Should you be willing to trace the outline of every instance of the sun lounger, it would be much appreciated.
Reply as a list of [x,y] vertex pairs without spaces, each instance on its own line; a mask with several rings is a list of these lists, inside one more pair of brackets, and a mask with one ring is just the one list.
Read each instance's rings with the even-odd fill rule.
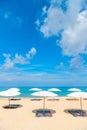
[[50,110],[39,110],[37,111],[36,112],[36,117],[52,117],[52,112],[51,114]]
[[17,104],[9,104],[11,105],[7,105],[3,106],[3,108],[8,109],[15,109],[21,107],[23,105]]
[[56,98],[52,99],[46,99],[49,101],[59,101],[59,99],[54,99]]
[[75,117],[81,117],[79,116],[83,117],[87,117],[87,112],[83,110],[77,109],[69,109],[71,110],[66,110],[64,111],[71,114]]
[[83,100],[87,100],[87,98],[83,98]]
[[74,98],[66,98],[66,100],[71,101],[78,101],[80,99]]
[[43,99],[39,99],[35,98],[36,99],[31,99],[31,101],[41,101]]
[[21,98],[10,98],[10,100],[12,100],[16,101],[17,100],[21,100]]

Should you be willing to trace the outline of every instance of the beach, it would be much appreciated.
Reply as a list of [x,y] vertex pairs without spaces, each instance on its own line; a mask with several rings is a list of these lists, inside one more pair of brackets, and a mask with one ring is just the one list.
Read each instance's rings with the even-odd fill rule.
[[[32,101],[31,98],[21,98],[21,100],[19,100],[11,101],[12,104],[21,104],[22,106],[16,109],[5,109],[1,106],[7,105],[8,103],[8,99],[6,98],[0,98],[0,130],[87,130],[87,117],[75,117],[68,113],[64,112],[64,110],[68,109],[77,108],[75,109],[80,109],[80,105],[79,100],[66,100],[66,98],[64,97],[59,98],[58,96],[59,100],[51,101],[46,100],[45,104],[46,108],[52,109],[56,111],[56,113],[54,113],[52,117],[37,117],[36,118],[35,113],[32,112],[33,110],[42,108],[43,104],[43,101]],[[87,100],[83,100],[83,109],[86,110],[87,110]]]

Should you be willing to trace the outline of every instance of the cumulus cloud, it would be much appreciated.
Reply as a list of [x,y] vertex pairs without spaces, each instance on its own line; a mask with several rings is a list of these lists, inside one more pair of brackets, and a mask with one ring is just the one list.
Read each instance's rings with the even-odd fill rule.
[[26,55],[27,58],[30,59],[36,54],[36,49],[35,48],[31,48],[31,49]]
[[16,53],[14,57],[13,57],[9,54],[4,53],[3,55],[5,58],[3,66],[5,69],[12,69],[15,65],[20,64],[20,65],[29,64],[30,63],[30,59],[32,59],[36,53],[36,49],[35,48],[31,48],[29,52],[24,56],[20,55]]
[[43,24],[40,28],[40,31],[45,35],[43,36],[47,37],[55,35],[58,35],[58,32],[62,30],[63,29],[62,26],[63,28],[63,23],[62,19],[64,19],[64,15],[62,11],[60,11],[62,10],[56,7],[54,8],[55,7],[50,7],[47,13],[47,17],[44,19],[44,23]]
[[64,32],[62,34],[62,39],[58,45],[61,46],[62,50],[63,48],[63,53],[64,55],[73,56],[80,54],[84,54],[87,53],[87,34],[86,36],[87,32],[87,11],[84,11],[80,13],[79,12],[76,23],[74,24],[76,25],[71,26],[64,30]]
[[5,54],[4,52],[3,56],[5,57],[4,65],[3,65],[6,69],[10,69],[14,67],[14,63],[12,61],[10,57],[12,56],[9,54]]
[[[43,36],[48,37],[53,35],[57,36],[61,30],[65,29],[69,26],[70,26],[75,23],[77,16],[79,12],[82,8],[81,6],[82,2],[82,0],[76,0],[78,1],[73,0],[72,2],[72,0],[68,0],[64,3],[64,1],[62,0],[51,0],[50,6],[47,11],[46,6],[42,9],[44,14],[44,12],[45,12],[46,15],[46,17],[44,19],[43,23],[40,28],[40,31],[45,35]],[[65,3],[65,5],[67,9],[67,11],[64,11],[62,7],[63,6],[64,6]]]
[[65,1],[61,0],[52,0],[50,1],[50,5],[47,9],[45,6],[42,10],[43,11],[42,14],[44,13],[47,15],[43,16],[43,23],[41,19],[41,21],[40,28],[39,26],[40,32],[42,32],[44,35],[44,37],[59,36],[61,33],[61,37],[60,40],[56,41],[58,46],[60,46],[62,49],[63,55],[69,56],[73,56],[74,57],[80,54],[86,54],[87,52],[87,35],[86,37],[87,31],[87,9],[85,5],[87,2],[82,0],[69,0]]
[[13,63],[18,64],[24,64],[28,63],[26,59],[26,57],[24,57],[21,55],[15,54],[15,59],[14,57]]

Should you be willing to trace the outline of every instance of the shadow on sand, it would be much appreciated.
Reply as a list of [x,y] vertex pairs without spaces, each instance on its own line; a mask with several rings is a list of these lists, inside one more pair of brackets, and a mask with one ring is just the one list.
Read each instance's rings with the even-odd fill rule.
[[77,117],[87,117],[87,111],[79,109],[67,109],[63,111],[65,112],[72,115],[72,116]]

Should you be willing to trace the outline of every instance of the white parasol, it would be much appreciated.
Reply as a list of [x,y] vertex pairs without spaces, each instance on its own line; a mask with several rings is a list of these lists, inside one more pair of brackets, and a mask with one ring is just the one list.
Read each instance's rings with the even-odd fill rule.
[[53,92],[59,91],[60,93],[61,90],[57,88],[51,88],[47,90],[50,91],[55,91]]
[[82,111],[82,98],[87,98],[87,92],[73,92],[69,94],[66,96],[73,97],[79,97],[80,99],[80,106]]
[[42,91],[42,89],[38,88],[33,88],[29,89],[29,91]]
[[9,106],[10,104],[10,97],[13,96],[17,96],[21,94],[21,93],[17,91],[14,91],[10,90],[12,91],[6,90],[8,91],[4,91],[0,92],[0,96],[9,97]]
[[33,96],[44,97],[43,100],[43,109],[45,109],[45,97],[54,97],[58,96],[58,95],[52,92],[46,91],[42,91],[38,92],[35,92],[30,95]]
[[71,88],[69,89],[68,90],[68,91],[77,92],[81,92],[81,89],[75,88]]
[[6,91],[20,91],[20,89],[18,88],[11,88]]

